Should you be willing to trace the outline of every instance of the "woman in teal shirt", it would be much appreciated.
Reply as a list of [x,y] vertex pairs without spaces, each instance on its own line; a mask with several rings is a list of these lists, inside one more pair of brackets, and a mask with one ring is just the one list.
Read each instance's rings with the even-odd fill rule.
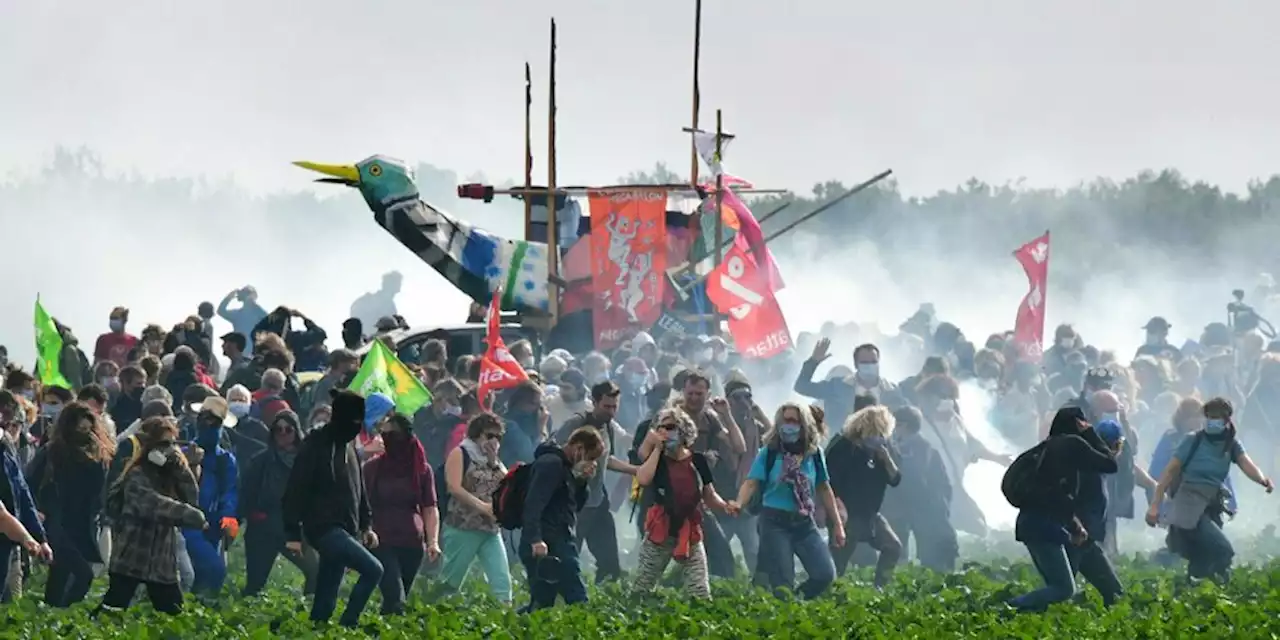
[[838,548],[846,542],[843,524],[837,516],[835,498],[831,488],[823,455],[819,428],[809,408],[796,403],[785,403],[777,410],[773,428],[761,438],[765,445],[759,452],[739,493],[737,503],[759,514],[760,553],[757,564],[758,571],[765,574],[772,589],[793,588],[795,579],[795,558],[799,559],[809,577],[797,590],[806,599],[816,597],[825,591],[835,579],[835,567],[827,544],[820,535],[814,516],[819,500],[829,517],[831,543]]
[[1165,519],[1173,535],[1183,536],[1183,554],[1188,558],[1188,576],[1193,579],[1209,577],[1225,581],[1233,560],[1234,550],[1214,516],[1212,507],[1218,502],[1232,464],[1238,465],[1245,475],[1271,493],[1275,487],[1245,451],[1232,420],[1233,409],[1226,399],[1219,397],[1206,402],[1203,409],[1205,421],[1202,429],[1184,439],[1178,446],[1161,476],[1145,520],[1154,527],[1160,519],[1160,506],[1167,491],[1171,497],[1171,504]]

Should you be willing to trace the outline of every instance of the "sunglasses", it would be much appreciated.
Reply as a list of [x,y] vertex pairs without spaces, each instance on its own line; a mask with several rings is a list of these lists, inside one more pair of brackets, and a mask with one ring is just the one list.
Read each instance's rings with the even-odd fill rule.
[[489,440],[499,440],[502,438],[502,434],[496,433],[485,433],[481,434],[480,438],[482,441]]
[[674,430],[678,429],[678,424],[674,423],[665,423],[660,425],[656,428],[667,430]]

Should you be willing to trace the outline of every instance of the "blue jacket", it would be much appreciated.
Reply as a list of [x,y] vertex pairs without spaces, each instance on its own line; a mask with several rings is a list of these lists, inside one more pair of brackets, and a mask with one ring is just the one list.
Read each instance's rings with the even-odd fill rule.
[[[203,512],[211,530],[217,530],[219,521],[225,517],[238,518],[238,469],[235,455],[219,446],[215,449],[214,456],[207,455],[202,462],[198,504]],[[218,466],[223,466],[223,474],[219,477]],[[219,459],[225,460],[220,464]]]
[[44,528],[37,516],[33,498],[25,479],[23,468],[16,455],[15,446],[7,436],[0,435],[0,463],[3,467],[4,480],[8,482],[13,501],[13,505],[7,505],[27,530],[37,541],[44,542],[46,538]]

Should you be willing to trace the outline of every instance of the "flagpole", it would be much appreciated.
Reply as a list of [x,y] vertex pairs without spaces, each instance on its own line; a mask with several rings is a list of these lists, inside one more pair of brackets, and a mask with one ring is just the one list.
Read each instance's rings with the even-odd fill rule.
[[[558,277],[558,224],[557,220],[558,196],[556,184],[556,24],[553,17],[550,22],[550,40],[548,102],[548,174],[547,189],[548,193],[547,212],[548,225],[547,234],[548,258],[548,273],[554,277]],[[558,317],[560,290],[553,288],[549,293],[549,306],[550,326],[554,326]]]
[[[716,182],[715,205],[714,215],[715,219],[715,243],[714,264],[718,266],[721,262],[722,254],[721,247],[724,241],[723,218],[721,211],[723,204],[723,172],[718,166],[715,174]],[[715,160],[719,166],[723,163],[722,154],[722,136],[723,132],[722,121],[722,110],[717,107],[716,117]]]
[[[702,0],[696,0],[695,8],[693,57],[692,98],[692,109],[691,128],[696,131],[699,126],[700,96],[699,70],[702,16]],[[695,136],[691,136],[691,161],[690,184],[697,186],[699,174],[699,158]]]
[[[532,179],[533,165],[531,127],[532,97],[531,70],[527,61],[524,66],[525,76],[525,104],[524,121],[525,129],[524,133],[525,139],[525,190],[532,189]],[[525,197],[524,203],[525,241],[532,241],[532,204],[531,199]]]

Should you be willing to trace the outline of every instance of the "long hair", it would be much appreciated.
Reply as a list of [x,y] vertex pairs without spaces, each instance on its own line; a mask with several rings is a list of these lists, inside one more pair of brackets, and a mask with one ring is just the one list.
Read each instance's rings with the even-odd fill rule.
[[844,425],[843,434],[845,438],[851,441],[857,441],[866,438],[887,438],[891,436],[896,425],[896,418],[885,405],[873,405],[862,409],[849,416]]
[[[76,459],[100,463],[105,467],[109,464],[115,452],[116,442],[107,431],[104,421],[84,402],[77,401],[67,404],[59,414],[49,439],[49,454],[55,460]],[[83,427],[85,422],[90,423],[87,429]]]
[[[176,420],[171,417],[151,417],[143,421],[139,427],[138,436],[138,444],[141,448],[126,465],[117,480],[116,484],[123,484],[134,469],[148,474],[159,493],[174,498],[179,498],[181,479],[178,474],[169,472],[169,465],[162,468],[148,462],[148,456],[151,451],[172,446],[180,435]],[[180,451],[178,457],[178,468],[182,473],[191,474],[188,461]]]
[[788,402],[781,405],[776,412],[773,426],[761,438],[766,447],[777,450],[782,450],[780,428],[784,421],[784,415],[788,409],[793,409],[798,412],[801,418],[802,438],[805,448],[806,454],[816,453],[821,445],[822,436],[817,424],[808,406],[794,402]]
[[693,447],[698,437],[697,427],[691,416],[681,408],[675,407],[668,407],[658,411],[653,419],[652,424],[654,428],[666,424],[674,424],[683,445],[687,447]]

